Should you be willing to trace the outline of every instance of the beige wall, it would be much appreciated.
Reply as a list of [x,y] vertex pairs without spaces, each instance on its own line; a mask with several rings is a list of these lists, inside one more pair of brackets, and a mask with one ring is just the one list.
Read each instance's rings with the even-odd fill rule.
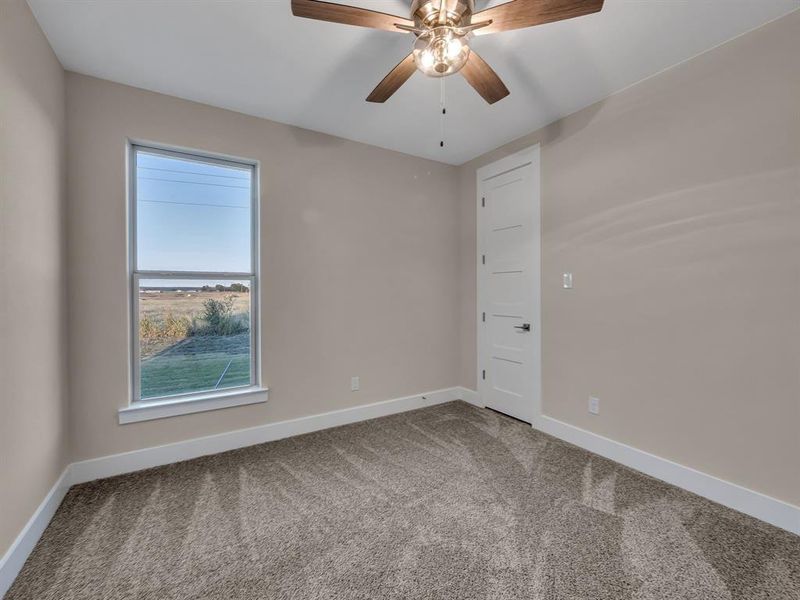
[[[475,388],[475,194],[475,168],[538,142],[542,147],[543,286],[543,411],[553,417],[800,506],[800,60],[800,12],[796,12],[467,164],[462,167],[462,384]],[[600,396],[602,414],[592,417],[587,411],[588,395]],[[574,272],[574,290],[560,290],[560,273]]]
[[[67,77],[70,323],[72,435],[75,461],[457,385],[459,360],[455,345],[459,320],[458,201],[456,168],[228,111],[70,73]],[[128,137],[258,159],[262,166],[262,365],[264,381],[271,389],[269,403],[127,425],[117,426],[117,409],[128,403],[128,329],[127,325],[125,144]],[[361,392],[350,392],[350,376],[361,376]]]
[[66,443],[65,344],[64,276],[63,271],[64,85],[64,72],[23,0],[0,1],[0,283],[3,289],[0,295],[0,552],[2,556],[58,478],[67,463]]

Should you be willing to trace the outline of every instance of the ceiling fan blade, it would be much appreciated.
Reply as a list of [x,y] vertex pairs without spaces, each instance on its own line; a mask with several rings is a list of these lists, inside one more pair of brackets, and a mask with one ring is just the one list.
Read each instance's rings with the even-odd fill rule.
[[414,33],[420,35],[427,33],[430,30],[426,29],[423,29],[398,23],[395,23],[395,27],[401,30],[408,32]]
[[319,0],[292,0],[291,6],[293,15],[300,17],[345,24],[385,30],[389,31],[400,32],[394,25],[399,23],[410,27],[414,26],[414,22],[408,19],[366,9]]
[[466,35],[466,34],[491,25],[492,21],[488,19],[488,21],[475,22],[465,26],[455,27],[452,29],[459,35]]
[[406,57],[393,69],[386,76],[370,94],[367,98],[367,102],[382,103],[389,99],[416,71],[416,65],[412,53]]
[[468,61],[460,71],[467,81],[489,104],[493,104],[511,94],[503,82],[490,66],[473,50],[470,54]]
[[512,0],[506,3],[481,11],[473,15],[473,20],[491,20],[492,24],[474,32],[476,36],[522,28],[563,20],[598,12],[602,9],[604,0]]

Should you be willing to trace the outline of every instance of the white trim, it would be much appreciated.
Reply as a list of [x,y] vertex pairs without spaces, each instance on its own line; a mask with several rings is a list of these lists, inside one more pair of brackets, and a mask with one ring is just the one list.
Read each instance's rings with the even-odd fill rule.
[[542,415],[537,428],[546,433],[678,487],[796,534],[800,535],[800,507],[782,501],[658,456],[549,417]]
[[468,403],[480,408],[484,408],[477,391],[461,386],[456,388],[460,396],[459,400],[460,399]]
[[[385,401],[191,440],[73,463],[67,467],[0,561],[0,599],[8,590],[55,513],[70,486],[100,478],[112,476],[302,434],[460,399],[482,408],[477,392],[464,387],[453,387],[432,392]],[[800,535],[800,507],[792,505],[551,418],[542,415],[540,422],[542,431],[627,466],[794,533]]]
[[0,559],[0,598],[2,598],[11,586],[30,554],[61,503],[71,484],[70,479],[70,466],[67,466],[34,513],[4,555]]
[[[139,280],[144,279],[214,279],[225,280],[248,279],[250,284],[249,298],[250,302],[250,387],[258,387],[262,385],[260,361],[261,335],[259,322],[260,308],[260,161],[233,157],[216,153],[136,140],[128,138],[126,142],[126,211],[129,295],[128,299],[129,349],[129,366],[130,406],[141,401],[141,362],[139,337]],[[250,196],[250,247],[251,271],[247,273],[235,272],[225,272],[215,273],[199,271],[140,271],[138,267],[137,232],[138,225],[137,206],[137,159],[139,151],[204,163],[215,163],[219,165],[249,171],[251,177]],[[213,390],[205,390],[197,394],[191,394],[192,398],[206,399]],[[152,401],[170,401],[170,397],[160,397]]]
[[536,144],[481,167],[476,170],[476,175],[479,181],[499,176],[520,167],[533,162],[537,158],[536,154],[540,149],[540,142]]
[[201,456],[208,455],[356,422],[371,419],[459,399],[461,395],[458,388],[453,387],[440,390],[284,421],[159,446],[77,462],[71,465],[72,477],[71,483],[76,484],[191,459]]
[[532,165],[537,185],[534,196],[538,213],[539,237],[538,241],[539,277],[533,296],[535,305],[531,313],[532,324],[536,331],[536,345],[534,349],[536,360],[532,360],[533,380],[531,393],[533,406],[532,415],[532,424],[536,425],[541,414],[542,398],[542,234],[541,159],[541,145],[537,143],[529,147],[476,169],[476,246],[477,250],[476,259],[476,325],[477,337],[476,341],[477,355],[476,373],[477,389],[474,405],[485,407],[485,382],[481,374],[489,361],[483,349],[487,346],[482,315],[485,310],[485,298],[486,277],[482,257],[486,252],[483,241],[486,221],[482,216],[484,193],[483,187],[485,181],[525,166]]
[[257,387],[237,388],[227,391],[218,391],[205,394],[173,399],[164,399],[152,402],[140,401],[118,410],[119,425],[215,410],[232,407],[267,402],[269,389]]
[[85,482],[235,449],[338,426],[431,406],[467,397],[476,393],[465,388],[453,387],[425,393],[254,427],[190,440],[77,462],[67,466],[58,480],[0,561],[0,599],[8,590],[58,508],[70,486]]

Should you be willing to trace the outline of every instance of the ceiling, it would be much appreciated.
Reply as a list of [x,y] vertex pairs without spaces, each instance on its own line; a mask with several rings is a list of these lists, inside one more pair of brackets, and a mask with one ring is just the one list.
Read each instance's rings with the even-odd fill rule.
[[[289,0],[148,0],[28,0],[35,15],[65,69],[453,164],[460,164],[604,98],[632,84],[798,8],[800,0],[607,0],[601,13],[532,28],[478,37],[471,44],[504,80],[512,95],[490,107],[458,75],[444,79],[447,104],[444,148],[440,148],[440,81],[417,73],[385,104],[369,104],[364,99],[385,74],[409,52],[414,35],[380,31],[292,17]],[[409,14],[410,0],[333,0],[404,16]],[[503,3],[499,0],[477,0],[477,9]]]

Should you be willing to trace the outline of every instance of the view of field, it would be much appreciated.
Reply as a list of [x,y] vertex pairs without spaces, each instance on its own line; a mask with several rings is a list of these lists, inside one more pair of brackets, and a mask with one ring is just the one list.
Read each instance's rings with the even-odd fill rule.
[[241,386],[250,383],[250,294],[246,287],[239,285],[236,289],[180,290],[141,288],[139,295],[139,326],[141,369],[141,399]]

